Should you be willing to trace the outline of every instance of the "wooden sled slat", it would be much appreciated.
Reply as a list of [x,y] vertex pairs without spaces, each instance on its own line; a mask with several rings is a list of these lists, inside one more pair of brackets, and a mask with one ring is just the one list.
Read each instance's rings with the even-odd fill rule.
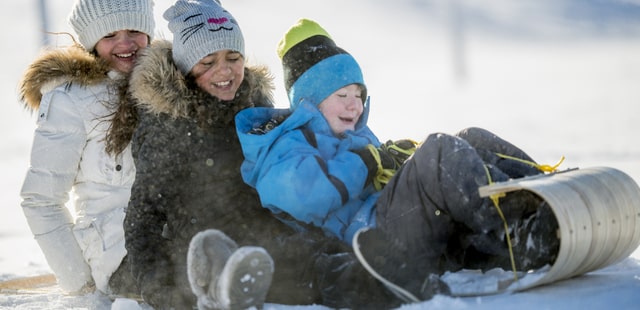
[[4,281],[0,281],[0,293],[7,294],[39,294],[52,291],[52,288],[57,287],[57,281],[54,274],[44,274],[46,275],[41,275],[17,278]]

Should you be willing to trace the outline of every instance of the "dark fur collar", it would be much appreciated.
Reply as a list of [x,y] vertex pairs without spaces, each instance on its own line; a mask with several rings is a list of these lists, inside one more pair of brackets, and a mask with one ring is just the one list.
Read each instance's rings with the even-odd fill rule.
[[271,106],[273,101],[272,96],[273,88],[273,78],[267,68],[262,66],[245,67],[245,78],[234,100],[225,102],[218,99],[201,90],[191,81],[181,73],[173,63],[171,45],[170,41],[156,41],[153,45],[143,51],[138,64],[133,70],[129,83],[129,91],[132,97],[137,101],[137,105],[148,112],[156,114],[164,113],[174,118],[183,117],[191,118],[198,114],[198,110],[204,109],[210,111],[208,118],[215,117],[214,122],[221,120],[226,123],[241,109],[252,106]]

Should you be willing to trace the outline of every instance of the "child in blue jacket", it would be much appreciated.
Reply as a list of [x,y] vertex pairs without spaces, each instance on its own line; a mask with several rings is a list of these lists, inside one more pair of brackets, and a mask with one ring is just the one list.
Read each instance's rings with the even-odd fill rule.
[[[243,180],[258,191],[262,205],[282,220],[298,226],[313,225],[351,245],[358,230],[377,228],[366,241],[372,249],[394,249],[378,254],[387,261],[375,267],[415,295],[425,295],[425,287],[430,275],[467,268],[490,269],[496,267],[512,269],[510,250],[517,263],[515,269],[527,270],[553,263],[558,251],[557,222],[550,208],[543,200],[528,192],[514,192],[501,199],[499,204],[505,220],[499,216],[498,209],[490,199],[479,197],[478,187],[495,182],[541,173],[532,159],[518,148],[488,131],[478,128],[468,128],[455,135],[432,134],[418,146],[408,140],[382,143],[366,124],[370,106],[362,71],[357,62],[348,52],[337,46],[326,31],[314,21],[301,18],[285,35],[278,45],[278,54],[282,61],[286,88],[290,103],[289,109],[265,108],[250,108],[237,113],[236,126],[245,158],[242,167]],[[401,259],[404,264],[391,263],[394,257]]]

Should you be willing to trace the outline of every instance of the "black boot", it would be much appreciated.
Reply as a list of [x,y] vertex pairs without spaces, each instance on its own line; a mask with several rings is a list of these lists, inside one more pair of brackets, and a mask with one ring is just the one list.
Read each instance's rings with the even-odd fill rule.
[[357,232],[354,241],[354,248],[356,255],[364,267],[389,290],[406,303],[425,301],[430,299],[436,294],[450,295],[450,289],[446,283],[442,281],[436,273],[435,268],[430,268],[419,259],[415,260],[408,250],[401,244],[391,238],[380,229],[369,229],[365,228]]
[[540,268],[548,264],[552,265],[555,261],[557,257],[560,245],[559,232],[559,226],[556,218],[551,208],[546,202],[536,196],[537,200],[529,203],[534,203],[538,206],[535,212],[524,218],[510,227],[510,231],[516,263],[517,270],[526,271]]
[[[509,234],[517,271],[526,271],[540,268],[548,264],[553,264],[558,254],[560,244],[558,223],[549,205],[543,199],[531,192],[522,190],[509,193],[499,200],[499,205],[507,222]],[[494,225],[483,232],[477,232],[465,237],[469,246],[465,252],[465,268],[487,270],[498,267],[510,271],[512,268],[508,244],[503,222],[500,226]],[[487,221],[495,224],[495,220]]]
[[321,292],[323,305],[335,308],[364,309],[388,309],[397,307],[401,305],[400,301],[387,291],[381,283],[380,283],[367,272],[352,253],[340,253],[338,254],[321,254],[316,261],[316,271],[317,277],[315,282]]

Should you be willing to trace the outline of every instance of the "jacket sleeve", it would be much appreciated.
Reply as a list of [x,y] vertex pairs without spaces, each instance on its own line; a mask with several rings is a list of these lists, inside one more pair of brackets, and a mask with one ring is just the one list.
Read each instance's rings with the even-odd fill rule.
[[165,225],[167,221],[166,208],[174,204],[171,200],[177,196],[171,191],[174,186],[171,167],[175,156],[171,156],[169,148],[172,142],[171,128],[164,126],[162,120],[151,114],[141,113],[139,125],[132,139],[132,149],[136,167],[136,178],[132,188],[131,197],[125,219],[125,243],[128,253],[131,270],[145,301],[155,306],[174,306],[181,309],[184,305],[185,301],[174,285],[175,270],[170,256],[172,252],[170,237],[163,235]]
[[298,220],[316,225],[330,231],[340,238],[344,238],[345,229],[358,211],[356,206],[352,209],[343,208],[350,200],[364,197],[365,186],[368,170],[358,155],[337,145],[333,148],[329,148],[320,150],[310,144],[301,130],[296,130],[288,133],[273,144],[261,167],[254,167],[259,170],[255,187],[260,194],[263,205],[275,212],[286,212]]
[[21,192],[23,210],[30,228],[50,267],[54,272],[61,287],[67,291],[77,291],[92,280],[90,270],[72,231],[73,219],[66,204],[77,173],[83,149],[86,142],[86,134],[84,122],[71,99],[66,93],[54,90],[43,97],[38,113],[38,119],[32,147],[30,165]]

